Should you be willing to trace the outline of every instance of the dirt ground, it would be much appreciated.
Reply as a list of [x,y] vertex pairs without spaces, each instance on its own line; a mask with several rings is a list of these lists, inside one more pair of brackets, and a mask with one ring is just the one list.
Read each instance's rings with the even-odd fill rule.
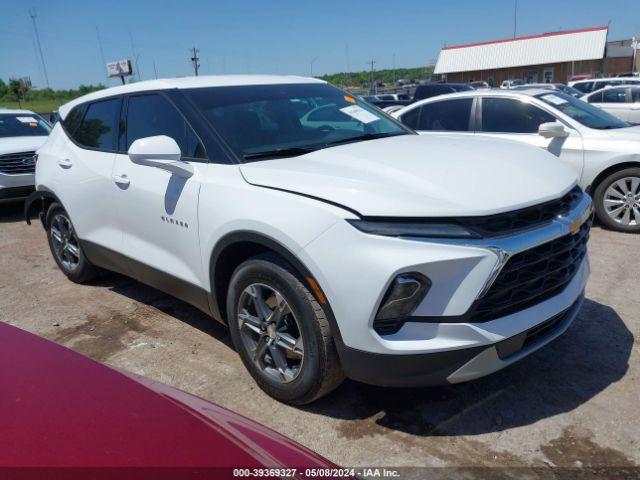
[[22,204],[0,204],[0,320],[57,342],[100,361],[156,379],[222,405],[281,432],[343,466],[458,466],[462,467],[537,466],[542,468],[604,466],[631,467],[640,464],[640,272],[638,260],[640,236],[621,234],[595,228],[590,243],[592,274],[587,291],[587,300],[577,320],[562,337],[519,363],[484,379],[456,386],[418,389],[385,389],[347,381],[338,390],[310,406],[297,409],[274,401],[258,389],[233,350],[227,330],[191,306],[130,279],[115,274],[84,287],[68,281],[57,268],[48,249],[45,234],[39,222],[27,227],[21,217]]

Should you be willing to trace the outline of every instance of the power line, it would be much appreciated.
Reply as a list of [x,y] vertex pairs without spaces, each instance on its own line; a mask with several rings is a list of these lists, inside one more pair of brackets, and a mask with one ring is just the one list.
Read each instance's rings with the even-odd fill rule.
[[107,72],[106,71],[106,62],[102,45],[102,43],[98,26],[96,26],[96,31],[98,44],[102,62],[102,68],[105,73],[106,84],[108,87],[109,83],[109,77]]
[[45,62],[42,50],[41,45],[39,34],[36,21],[37,14],[35,8],[31,8],[29,11],[29,15],[32,21],[35,33],[37,44],[39,50],[40,58],[42,63],[45,81],[47,88],[50,88]]

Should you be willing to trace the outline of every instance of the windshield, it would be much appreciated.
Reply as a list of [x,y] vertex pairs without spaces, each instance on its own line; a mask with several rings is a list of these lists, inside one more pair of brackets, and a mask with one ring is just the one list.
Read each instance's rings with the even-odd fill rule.
[[547,93],[536,95],[539,99],[585,126],[594,129],[613,129],[629,127],[629,124],[600,109],[572,96],[557,92],[552,93]]
[[10,114],[0,113],[0,138],[7,137],[38,136],[47,136],[52,128],[41,118],[34,114],[23,113],[19,114],[14,113]]
[[389,136],[414,133],[377,109],[329,84],[296,84],[260,85],[202,88],[185,90],[186,94],[240,158],[246,161],[287,156],[295,156],[335,145]]

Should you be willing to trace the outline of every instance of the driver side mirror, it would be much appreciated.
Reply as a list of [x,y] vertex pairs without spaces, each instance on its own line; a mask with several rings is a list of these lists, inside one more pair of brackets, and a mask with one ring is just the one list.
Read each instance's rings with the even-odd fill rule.
[[538,132],[541,136],[548,139],[551,138],[564,138],[568,136],[569,132],[565,129],[564,125],[559,122],[548,122],[540,124]]
[[163,135],[154,136],[137,139],[132,143],[127,152],[130,159],[134,164],[149,166],[159,168],[167,171],[179,177],[188,178],[194,174],[194,169],[192,165],[181,160],[181,149],[173,138]]

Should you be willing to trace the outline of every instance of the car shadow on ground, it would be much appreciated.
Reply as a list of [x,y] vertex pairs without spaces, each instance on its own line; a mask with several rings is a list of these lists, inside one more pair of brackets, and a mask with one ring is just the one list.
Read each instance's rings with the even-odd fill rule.
[[519,362],[497,373],[469,383],[442,387],[399,389],[381,388],[348,381],[330,395],[304,408],[310,412],[350,421],[343,423],[342,435],[356,437],[376,434],[370,427],[373,422],[379,426],[419,436],[460,435],[473,435],[504,430],[532,424],[540,420],[573,410],[624,376],[628,368],[628,361],[634,341],[633,336],[614,309],[587,299],[579,315],[569,329],[561,337]]
[[19,200],[17,201],[4,201],[0,202],[0,223],[8,223],[24,221],[24,205],[25,205],[23,200]]
[[106,272],[90,283],[95,286],[105,287],[114,292],[146,305],[154,308],[211,336],[233,350],[231,338],[227,327],[193,306],[159,290],[141,283],[131,278],[112,272]]

